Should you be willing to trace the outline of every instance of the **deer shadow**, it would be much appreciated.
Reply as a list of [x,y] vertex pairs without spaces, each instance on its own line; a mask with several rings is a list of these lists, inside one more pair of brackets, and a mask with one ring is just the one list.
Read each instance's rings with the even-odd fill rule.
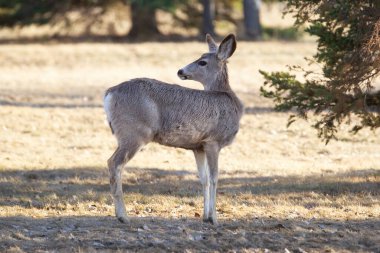
[[[101,198],[109,199],[108,169],[103,168],[58,168],[60,169],[22,170],[1,170],[0,193],[0,206],[30,206],[32,202],[40,203],[52,196],[62,201],[73,201],[73,195],[77,196],[76,201],[97,201]],[[315,193],[332,196],[369,194],[375,196],[380,196],[380,182],[370,179],[380,177],[380,171],[373,169],[363,170],[326,175],[301,177],[297,176],[257,176],[255,171],[221,171],[218,186],[218,192],[232,198],[237,194],[249,194],[257,196],[262,196],[286,194]],[[124,194],[137,193],[147,196],[164,195],[178,197],[196,197],[202,195],[202,188],[195,170],[165,170],[154,168],[133,168],[127,167],[123,176],[123,184]],[[362,202],[363,206],[369,204]]]

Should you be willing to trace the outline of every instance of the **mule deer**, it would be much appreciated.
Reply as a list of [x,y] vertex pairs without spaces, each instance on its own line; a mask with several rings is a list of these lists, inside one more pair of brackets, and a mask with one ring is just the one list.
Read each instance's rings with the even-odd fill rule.
[[115,207],[116,216],[122,222],[128,222],[123,197],[121,175],[121,171],[125,163],[129,161],[143,145],[153,142],[168,146],[192,150],[194,154],[204,195],[204,204],[203,221],[217,224],[216,211],[216,195],[218,176],[218,158],[220,150],[231,143],[239,129],[239,123],[243,110],[243,105],[231,89],[229,83],[226,63],[228,58],[233,54],[236,48],[236,42],[234,34],[227,36],[218,47],[211,36],[207,34],[206,38],[209,48],[209,53],[203,54],[199,59],[179,70],[177,74],[183,80],[193,80],[201,82],[204,86],[204,90],[191,89],[162,82],[157,80],[144,78],[135,79],[122,83],[107,90],[104,99],[104,106],[109,124],[117,140],[118,146],[114,153],[108,161],[110,176],[110,185]]

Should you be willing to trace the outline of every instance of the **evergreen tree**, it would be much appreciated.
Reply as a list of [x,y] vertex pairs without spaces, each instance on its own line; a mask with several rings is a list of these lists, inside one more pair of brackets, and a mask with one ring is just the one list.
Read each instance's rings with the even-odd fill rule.
[[[295,109],[297,113],[289,118],[289,125],[295,120],[295,116],[306,118],[309,111],[314,112],[317,116],[317,121],[313,126],[319,131],[319,136],[328,141],[335,136],[338,126],[344,122],[349,122],[351,115],[357,115],[361,121],[352,128],[355,133],[364,127],[376,128],[380,126],[380,116],[372,109],[380,107],[380,92],[373,92],[373,79],[380,74],[380,0],[364,0],[360,1],[350,0],[287,0],[288,12],[294,14],[297,25],[308,24],[307,32],[318,37],[317,54],[313,56],[312,62],[317,63],[322,66],[322,76],[312,72],[304,70],[305,81],[301,82],[295,76],[288,72],[277,72],[269,73],[261,71],[266,81],[261,88],[261,94],[265,97],[272,99],[275,103],[275,109],[282,111]],[[300,67],[290,67],[293,70]]]

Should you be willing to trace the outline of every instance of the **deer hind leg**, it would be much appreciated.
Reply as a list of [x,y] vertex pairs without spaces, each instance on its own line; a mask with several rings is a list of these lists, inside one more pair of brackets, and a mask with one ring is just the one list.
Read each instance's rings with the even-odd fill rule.
[[124,223],[128,222],[128,219],[123,198],[122,184],[122,180],[121,176],[123,167],[135,154],[143,144],[140,142],[134,142],[136,143],[131,143],[120,145],[108,161],[108,164],[110,176],[110,181],[111,195],[112,195],[115,207],[115,214],[119,221]]
[[209,204],[208,202],[209,206],[208,208],[209,212],[208,218],[209,217],[207,221],[215,225],[217,225],[216,207],[216,195],[217,191],[218,173],[218,159],[220,150],[217,144],[210,144],[205,146],[206,157],[209,170],[210,176],[209,175],[210,180],[209,195],[210,193]]
[[209,170],[208,166],[205,152],[202,150],[193,150],[196,162],[200,180],[202,185],[203,191],[204,201],[204,205],[203,220],[208,222],[209,218],[209,211],[210,191],[210,181]]

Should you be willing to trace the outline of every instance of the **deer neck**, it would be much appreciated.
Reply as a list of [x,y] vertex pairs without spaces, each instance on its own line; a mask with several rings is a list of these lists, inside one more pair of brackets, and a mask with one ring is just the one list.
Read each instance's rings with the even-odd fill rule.
[[229,79],[228,74],[227,67],[225,64],[221,69],[216,76],[212,77],[203,84],[205,89],[206,90],[213,91],[230,92],[232,91],[230,86],[229,83]]

